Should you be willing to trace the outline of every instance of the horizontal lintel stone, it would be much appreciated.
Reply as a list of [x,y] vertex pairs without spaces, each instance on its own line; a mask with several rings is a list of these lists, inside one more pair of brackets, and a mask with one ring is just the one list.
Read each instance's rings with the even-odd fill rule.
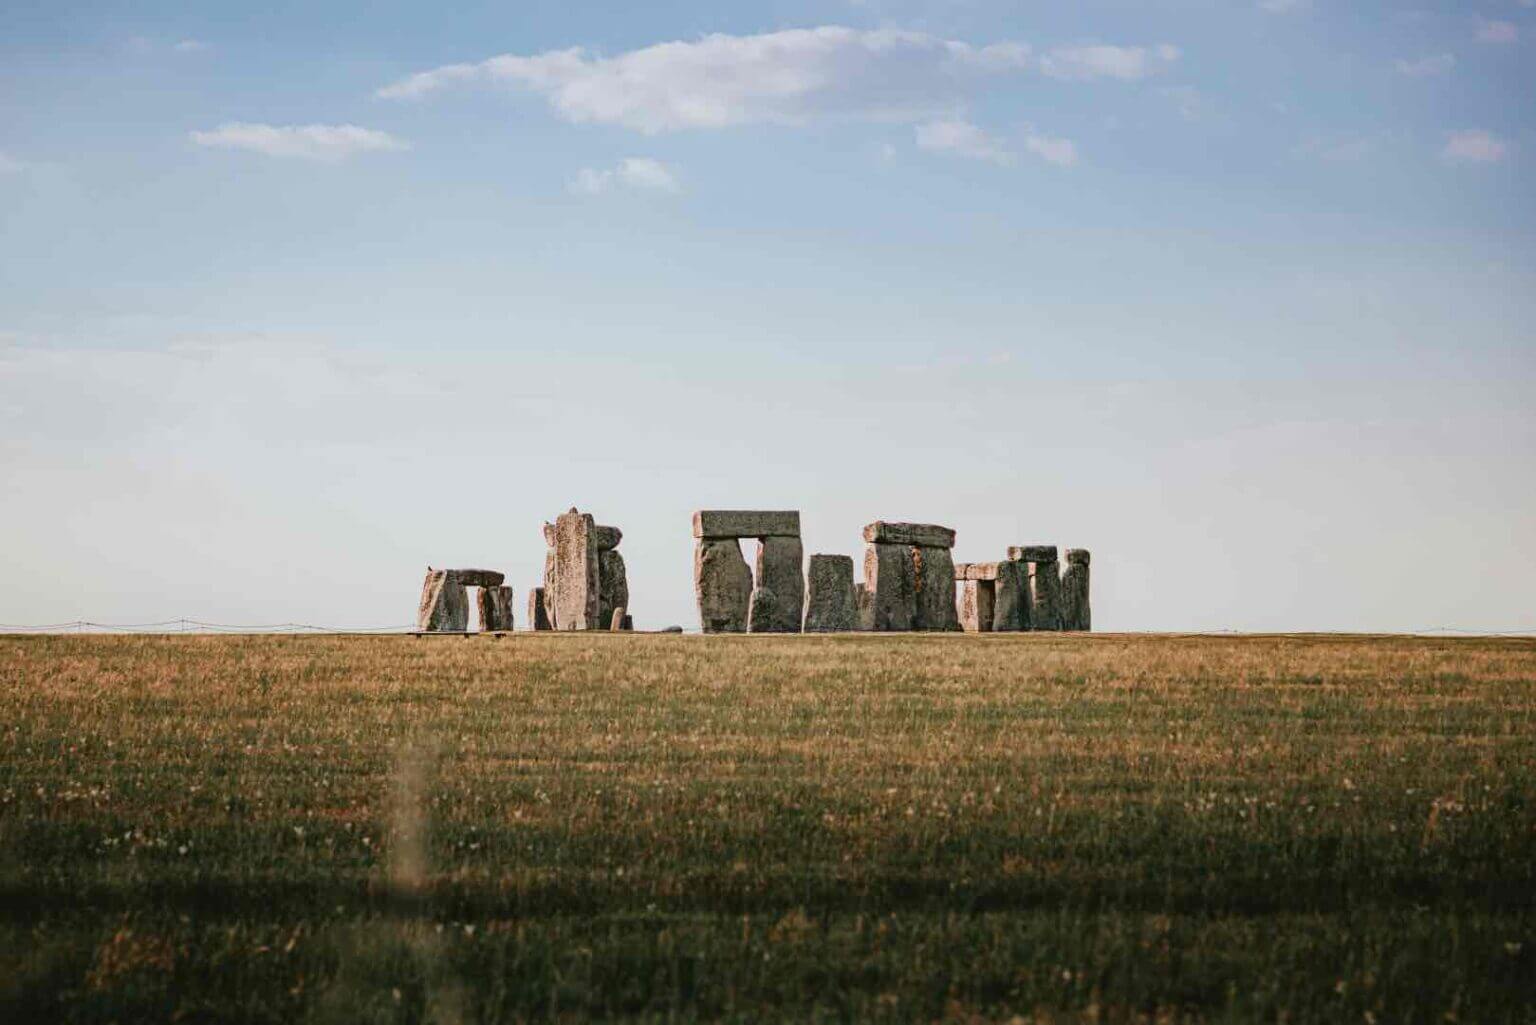
[[895,544],[950,549],[954,546],[956,534],[954,530],[939,525],[876,521],[863,527],[863,538],[868,543]]
[[453,569],[447,571],[449,580],[462,586],[469,587],[497,587],[503,585],[505,578],[505,574],[498,571],[482,569]]
[[1038,563],[1058,561],[1058,547],[1053,545],[1034,545],[1030,546],[1010,546],[1007,551],[1009,561],[1037,562]]
[[795,511],[700,510],[693,514],[693,536],[698,539],[755,538],[772,537],[800,537],[800,513]]
[[995,562],[985,563],[961,563],[955,565],[955,574],[956,580],[984,581],[994,581],[998,579],[1001,572],[1006,572],[1000,568],[1003,564]]
[[1086,565],[1090,563],[1090,553],[1088,549],[1072,548],[1066,550],[1066,561],[1070,564],[1077,564]]

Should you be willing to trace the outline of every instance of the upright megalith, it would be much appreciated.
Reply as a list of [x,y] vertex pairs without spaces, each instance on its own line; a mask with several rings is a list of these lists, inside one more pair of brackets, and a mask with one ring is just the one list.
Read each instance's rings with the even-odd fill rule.
[[1028,602],[1026,581],[1022,565],[1011,560],[990,564],[996,568],[996,576],[994,581],[993,632],[1020,632],[1028,629]]
[[[800,632],[805,596],[805,585],[799,511],[700,510],[693,514],[692,533],[696,540],[695,561],[696,594],[703,632]],[[755,581],[741,554],[739,540],[754,537],[758,542]]]
[[469,604],[467,587],[478,587],[482,592],[501,587],[505,575],[497,571],[478,569],[459,569],[437,570],[429,568],[424,581],[417,614],[417,630],[423,632],[463,632],[468,630]]
[[555,628],[564,631],[591,630],[605,628],[599,619],[600,601],[600,572],[593,516],[573,508],[558,517],[555,524],[554,570],[555,604]]
[[505,632],[514,630],[513,605],[513,590],[510,586],[484,586],[479,588],[477,598],[481,630],[489,632]]
[[852,558],[847,556],[818,554],[810,556],[807,575],[807,587],[803,625],[803,632],[843,632],[857,630],[858,612]]
[[976,633],[993,631],[995,597],[995,581],[989,580],[964,579],[961,583],[961,592],[958,599],[958,612],[962,629],[966,632]]
[[1090,553],[1085,549],[1066,549],[1066,567],[1061,576],[1061,607],[1062,629],[1072,631],[1091,631],[1091,614],[1089,594],[1089,575]]
[[865,605],[862,624],[863,629],[874,631],[910,631],[916,619],[917,604],[915,570],[910,546],[899,544],[870,543],[866,546],[864,563]]
[[528,629],[536,631],[550,631],[552,627],[547,611],[545,587],[537,587],[530,590],[528,605]]
[[866,545],[864,578],[868,594],[862,621],[864,628],[877,631],[932,630],[947,631],[960,629],[955,596],[955,571],[951,553],[955,540],[955,531],[939,525],[876,521],[865,526],[863,534]]
[[701,627],[704,633],[737,633],[746,632],[753,586],[751,570],[742,556],[739,543],[736,539],[701,539],[695,547],[695,574],[696,598],[700,613]]
[[600,583],[599,623],[611,623],[616,610],[627,609],[629,602],[626,565],[622,555],[615,548],[599,549],[598,555]]
[[804,596],[803,546],[799,537],[769,535],[760,539],[758,543],[754,575],[755,586],[748,626],[749,633],[795,633],[801,631]]
[[1060,594],[1060,579],[1057,561],[1058,549],[1055,545],[1012,546],[1008,550],[1008,558],[1023,565],[1029,609],[1029,629],[1036,631],[1058,631],[1062,629]]

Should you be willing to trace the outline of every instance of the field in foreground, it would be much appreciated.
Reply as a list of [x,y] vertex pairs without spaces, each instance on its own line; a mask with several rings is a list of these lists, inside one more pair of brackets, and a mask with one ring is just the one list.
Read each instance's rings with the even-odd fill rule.
[[677,1020],[1536,1021],[1536,643],[1518,640],[1056,636],[727,637],[524,635],[507,638],[0,638],[0,1021],[506,1021],[616,1017]]

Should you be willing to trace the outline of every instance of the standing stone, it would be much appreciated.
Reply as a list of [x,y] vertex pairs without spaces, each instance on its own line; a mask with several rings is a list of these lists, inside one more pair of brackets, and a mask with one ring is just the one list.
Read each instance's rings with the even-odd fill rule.
[[530,592],[528,606],[528,624],[530,629],[537,631],[548,631],[552,629],[547,610],[545,587],[536,587]]
[[755,589],[750,605],[748,631],[755,633],[799,633],[802,626],[804,597],[803,546],[799,537],[775,536],[770,535],[759,540],[755,563]]
[[917,614],[917,602],[915,569],[911,546],[900,544],[871,543],[866,545],[864,569],[865,585],[868,591],[867,629],[875,631],[905,631],[913,629]]
[[912,629],[927,631],[955,631],[960,629],[956,612],[954,564],[948,548],[922,546],[911,548],[914,576],[915,612]]
[[959,601],[959,618],[962,629],[967,632],[992,632],[994,628],[995,588],[996,581],[991,580],[967,580],[962,582]]
[[514,630],[513,613],[513,588],[506,586],[479,587],[477,600],[480,622],[480,627],[483,632],[502,632]]
[[1089,597],[1089,572],[1090,552],[1084,549],[1068,549],[1066,553],[1067,564],[1061,578],[1062,623],[1065,630],[1078,631],[1091,631],[1091,613]]
[[993,632],[1016,632],[1028,629],[1028,605],[1026,583],[1023,564],[1011,561],[997,563],[997,574],[994,583]]
[[[555,570],[556,560],[553,540],[546,553],[544,573],[544,586],[538,590],[542,591],[545,610],[545,617],[551,630],[557,629],[556,606],[557,595]],[[553,538],[553,525],[547,525],[546,537]]]
[[425,632],[462,632],[468,629],[468,599],[466,589],[453,571],[435,570],[427,572],[418,609],[417,630]]
[[593,516],[580,512],[574,508],[557,518],[554,574],[556,591],[554,619],[558,630],[569,631],[599,629],[600,579]]
[[629,601],[629,594],[625,562],[621,554],[615,548],[598,551],[600,586],[599,623],[612,623],[614,610],[627,608]]
[[847,556],[818,554],[810,556],[803,628],[803,632],[843,632],[857,629],[858,611],[852,558]]
[[702,539],[696,544],[695,561],[695,587],[702,632],[710,633],[746,632],[753,588],[752,572],[741,553],[739,543],[734,539]]
[[619,632],[630,628],[625,625],[630,618],[626,613],[625,608],[621,606],[614,609],[610,621],[610,632]]
[[594,543],[599,551],[605,551],[617,548],[622,540],[622,532],[618,527],[598,525],[594,529]]
[[856,624],[855,629],[859,631],[868,631],[873,629],[872,622],[872,605],[870,601],[870,594],[866,582],[860,581],[855,586]]
[[1057,561],[1026,562],[1027,586],[1030,607],[1029,618],[1031,631],[1058,631],[1062,629],[1060,605],[1060,581]]

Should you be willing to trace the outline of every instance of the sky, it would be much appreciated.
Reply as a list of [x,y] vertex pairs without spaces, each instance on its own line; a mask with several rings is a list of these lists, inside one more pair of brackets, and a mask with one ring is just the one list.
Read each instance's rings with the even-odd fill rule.
[[941,523],[958,530],[957,560],[991,561],[1018,543],[1090,548],[1096,630],[1536,631],[1536,0],[1405,4],[1304,0],[1035,3],[947,0],[463,4],[9,0],[0,13],[0,624],[159,621],[380,627],[411,624],[425,567],[482,566],[506,571],[519,619],[543,569],[542,523],[574,505],[622,529],[637,627],[695,626],[690,515],[695,508],[800,509],[807,551],[862,555],[861,525],[876,519]]

